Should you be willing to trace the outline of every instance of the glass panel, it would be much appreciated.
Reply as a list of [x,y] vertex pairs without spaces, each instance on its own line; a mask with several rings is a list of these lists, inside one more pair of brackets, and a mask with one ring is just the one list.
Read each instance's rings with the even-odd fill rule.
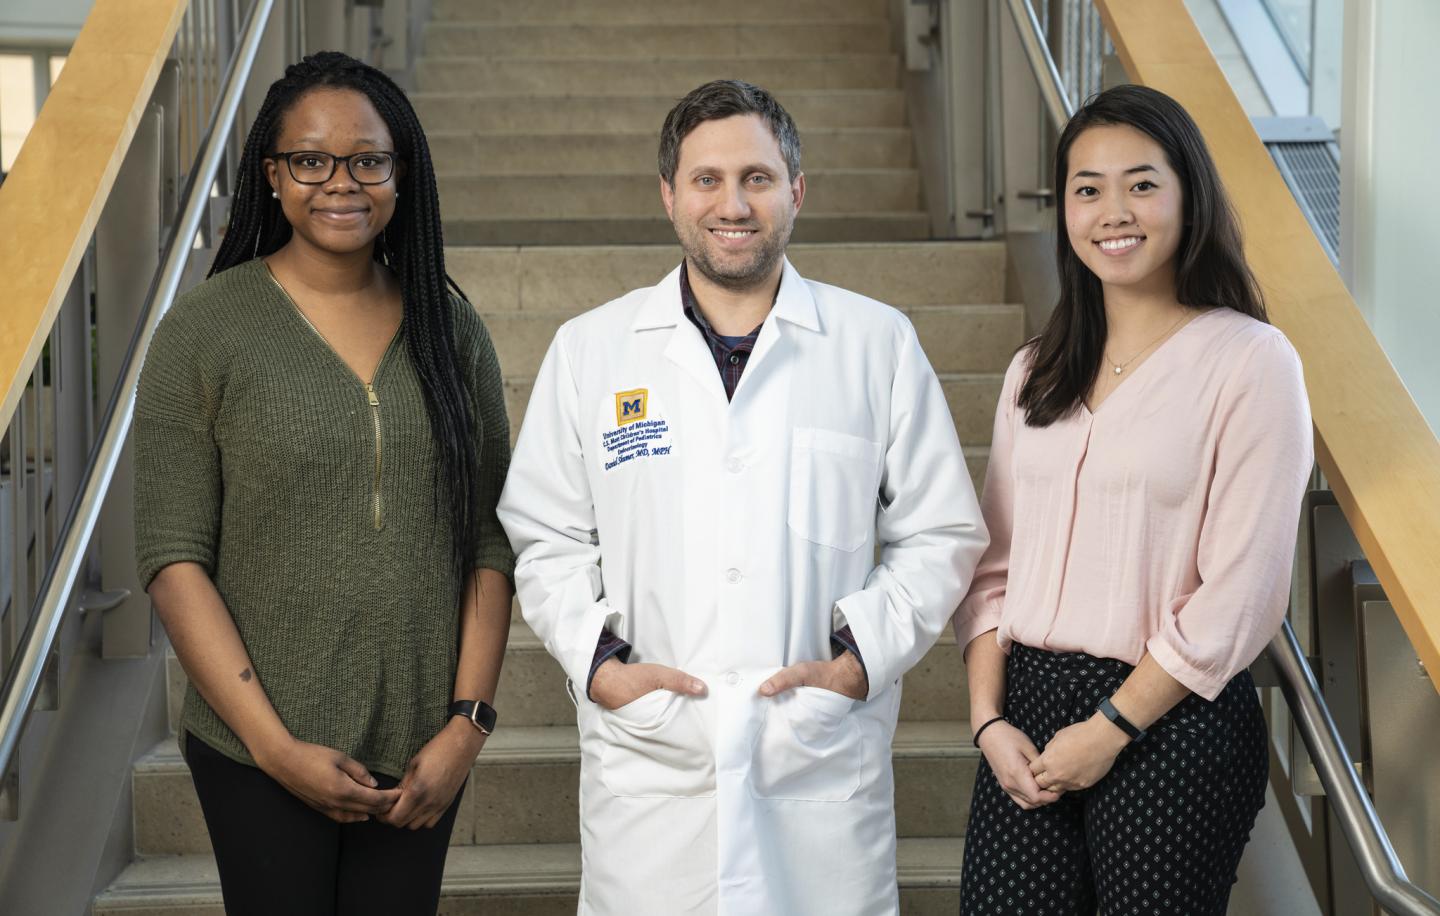
[[67,59],[67,55],[51,55],[49,59],[50,84],[53,86],[62,71]]
[[0,171],[9,172],[36,115],[35,104],[34,60],[30,54],[0,54]]
[[1314,0],[1262,0],[1296,64],[1308,80],[1311,73],[1311,41]]

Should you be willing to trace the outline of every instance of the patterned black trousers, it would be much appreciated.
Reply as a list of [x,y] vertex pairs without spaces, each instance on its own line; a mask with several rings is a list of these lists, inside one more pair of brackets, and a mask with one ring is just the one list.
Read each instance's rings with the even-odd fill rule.
[[[1212,703],[1190,694],[1119,755],[1113,769],[1091,789],[1064,794],[1053,804],[1025,812],[1005,793],[983,760],[977,778],[965,846],[960,909],[962,916],[1160,916],[1223,916],[1245,843],[1263,802],[1269,772],[1266,727],[1250,674],[1242,671]],[[1102,698],[1113,694],[1133,669],[1123,662],[1076,653],[1052,653],[1016,644],[1008,660],[1005,708],[1008,721],[1027,734],[1041,751],[1059,729],[1089,718]]]

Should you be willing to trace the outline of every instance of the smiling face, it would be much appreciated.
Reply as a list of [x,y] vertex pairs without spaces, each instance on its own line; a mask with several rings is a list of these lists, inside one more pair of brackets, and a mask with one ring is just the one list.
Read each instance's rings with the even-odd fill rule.
[[661,197],[691,267],[719,286],[739,291],[757,288],[775,280],[805,193],[804,174],[790,177],[778,142],[761,115],[747,114],[702,122],[681,142],[673,187],[661,177]]
[[[296,182],[284,160],[266,159],[266,178],[278,194],[284,215],[294,230],[294,242],[333,254],[349,254],[370,247],[393,216],[401,164],[397,162],[393,176],[383,184],[363,185],[355,181],[344,164],[337,162],[333,176],[319,185]],[[274,151],[317,151],[339,156],[396,149],[388,127],[367,97],[353,89],[323,89],[307,91],[283,114]]]
[[1079,259],[1097,276],[1105,287],[1174,292],[1175,258],[1184,233],[1183,189],[1161,146],[1144,133],[1129,126],[1109,125],[1088,128],[1075,139],[1068,152],[1064,214],[1069,240]]

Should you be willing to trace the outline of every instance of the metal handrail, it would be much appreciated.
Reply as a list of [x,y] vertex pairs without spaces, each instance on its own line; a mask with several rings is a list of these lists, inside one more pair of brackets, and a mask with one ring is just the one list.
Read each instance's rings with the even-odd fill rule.
[[1302,652],[1291,625],[1287,620],[1268,648],[1270,657],[1279,676],[1279,686],[1299,733],[1308,750],[1326,794],[1372,895],[1386,910],[1399,916],[1440,916],[1440,901],[1409,880],[1394,850],[1329,711],[1313,673]]
[[[1310,754],[1329,801],[1373,897],[1384,909],[1399,916],[1440,916],[1440,901],[1410,881],[1400,862],[1348,752],[1288,619],[1267,650],[1279,676],[1279,686],[1301,737]],[[1061,130],[1075,111],[1029,0],[1005,0],[1043,100],[1056,130]]]
[[51,654],[120,455],[132,423],[136,388],[145,353],[160,319],[174,301],[220,165],[274,0],[254,0],[224,77],[222,90],[185,187],[183,208],[166,241],[163,256],[101,420],[100,433],[88,457],[81,486],[67,514],[57,541],[59,545],[49,564],[11,666],[0,689],[0,775],[9,771],[47,662]]
[[1054,127],[1058,130],[1063,128],[1075,111],[1055,61],[1049,50],[1042,27],[1029,0],[1006,0],[1006,4],[1016,28],[1019,39],[1031,68],[1044,104]]

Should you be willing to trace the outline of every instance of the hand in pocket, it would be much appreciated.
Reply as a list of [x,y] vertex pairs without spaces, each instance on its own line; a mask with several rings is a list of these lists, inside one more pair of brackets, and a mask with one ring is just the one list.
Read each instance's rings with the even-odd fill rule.
[[772,697],[797,687],[813,687],[831,691],[854,700],[864,700],[868,693],[868,682],[865,670],[858,659],[848,650],[831,661],[825,662],[817,661],[801,662],[782,669],[774,674],[759,687],[761,696]]
[[655,690],[665,690],[688,696],[703,696],[707,686],[700,680],[677,669],[657,664],[644,663],[628,664],[612,657],[604,662],[595,673],[590,685],[589,693],[592,700],[607,710],[618,709]]

